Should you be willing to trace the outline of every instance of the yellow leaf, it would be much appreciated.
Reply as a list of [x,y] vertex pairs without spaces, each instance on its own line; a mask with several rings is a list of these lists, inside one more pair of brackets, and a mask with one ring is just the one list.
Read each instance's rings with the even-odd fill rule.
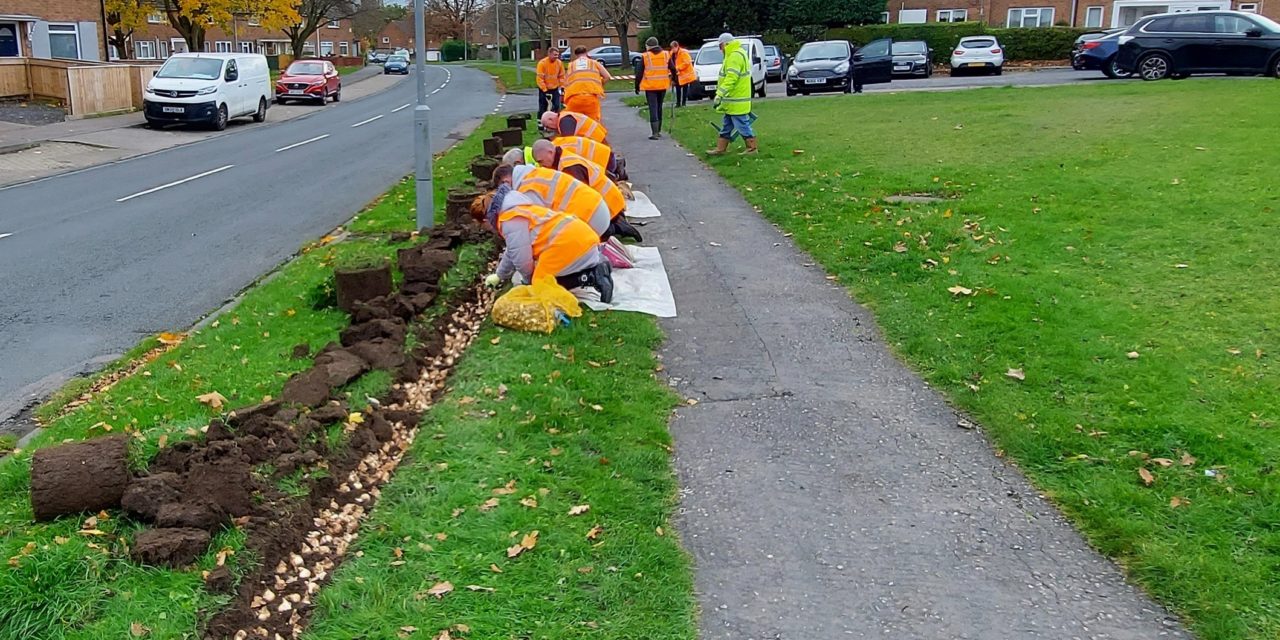
[[99,529],[93,528],[95,529],[83,529],[78,532],[82,535],[91,536],[104,536],[107,534],[105,532]]
[[655,531],[656,535],[661,537],[665,535],[664,529],[660,526],[655,529]]
[[437,634],[432,640],[453,640],[451,635],[449,629],[444,629]]
[[953,213],[952,209],[946,209],[943,214],[944,219],[945,218],[951,218],[953,214]]
[[157,335],[157,339],[160,344],[167,346],[174,346],[181,343],[186,334],[169,332],[164,332]]
[[403,550],[400,546],[393,549],[393,553],[394,557],[398,559],[403,557]]
[[1191,466],[1195,464],[1197,460],[1195,457],[1188,453],[1184,452],[1181,457],[1181,464],[1184,466]]
[[503,487],[493,489],[492,494],[496,496],[499,495],[509,495],[515,493],[516,480],[511,480]]
[[293,309],[291,308],[286,310],[286,316],[291,317],[295,316],[297,312]]
[[1177,508],[1188,505],[1190,504],[1190,500],[1179,496],[1173,496],[1170,501],[1170,508]]
[[1126,354],[1127,359],[1137,359],[1140,357],[1140,353],[1136,351],[1131,351]]
[[1150,486],[1154,483],[1155,479],[1151,472],[1145,468],[1138,468],[1138,474],[1142,481],[1145,486]]
[[495,564],[491,564],[489,567],[490,571],[494,572],[495,573],[501,573],[503,572],[501,568]]
[[1169,467],[1174,464],[1172,460],[1165,458],[1152,458],[1150,461],[1163,467]]
[[594,540],[598,539],[603,532],[603,528],[598,525],[594,526],[587,532],[586,537],[589,540]]
[[496,345],[500,343],[501,337],[502,336],[497,336],[490,340],[490,344]]
[[489,511],[499,506],[499,500],[495,497],[487,500],[478,507],[478,510],[485,512]]
[[603,411],[603,407],[598,404],[594,404],[590,406],[593,410],[598,412]]
[[130,625],[130,634],[134,637],[143,637],[149,634],[151,630],[139,622],[133,621]]
[[958,285],[954,286],[950,287],[946,290],[954,295],[963,295],[967,296],[972,294],[972,290],[968,288]]
[[568,510],[568,515],[573,516],[580,515],[589,511],[591,506],[588,504],[579,505],[573,506]]
[[535,530],[525,535],[521,540],[521,546],[528,550],[532,550],[537,544],[539,536],[539,530]]
[[347,423],[351,424],[356,425],[364,423],[364,419],[362,413],[358,412],[353,412],[349,414],[347,419]]
[[538,505],[537,501],[534,497],[530,496],[520,500],[520,504],[524,506],[532,509],[536,509]]
[[205,404],[215,410],[221,410],[227,399],[221,394],[216,391],[207,393],[197,396],[196,400],[204,404]]

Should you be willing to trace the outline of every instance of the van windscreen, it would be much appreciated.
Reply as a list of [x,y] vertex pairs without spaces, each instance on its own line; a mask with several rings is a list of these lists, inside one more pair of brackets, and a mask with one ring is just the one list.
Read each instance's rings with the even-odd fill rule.
[[201,58],[173,57],[168,60],[156,74],[156,77],[163,78],[195,79],[208,80],[220,78],[223,60],[211,58]]

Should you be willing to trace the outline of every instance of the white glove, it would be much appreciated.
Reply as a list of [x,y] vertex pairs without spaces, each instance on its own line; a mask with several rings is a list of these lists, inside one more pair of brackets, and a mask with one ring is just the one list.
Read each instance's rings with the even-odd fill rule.
[[500,284],[500,277],[495,273],[489,275],[485,277],[484,282],[485,285],[491,288],[497,288]]

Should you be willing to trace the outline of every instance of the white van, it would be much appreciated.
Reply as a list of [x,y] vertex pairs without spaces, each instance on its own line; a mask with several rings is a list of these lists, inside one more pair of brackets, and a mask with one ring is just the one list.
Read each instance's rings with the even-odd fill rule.
[[266,58],[260,54],[236,53],[179,53],[170,57],[146,86],[144,98],[144,115],[149,125],[156,126],[167,123],[206,123],[216,130],[223,130],[231,118],[249,115],[256,122],[263,122],[272,99],[272,85]]
[[[693,54],[693,59],[697,80],[690,88],[689,97],[696,100],[705,97],[714,97],[720,70],[723,60],[723,53],[719,48],[718,39],[708,39],[700,49]],[[766,69],[764,57],[764,45],[759,36],[741,36],[736,39],[741,43],[748,56],[753,84],[753,95],[762,98],[766,96]]]

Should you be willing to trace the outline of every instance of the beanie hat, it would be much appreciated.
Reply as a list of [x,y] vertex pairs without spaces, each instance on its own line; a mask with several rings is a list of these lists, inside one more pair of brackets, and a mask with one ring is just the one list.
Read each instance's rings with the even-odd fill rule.
[[727,32],[723,32],[718,38],[718,43],[721,45],[726,45],[734,40],[734,36]]
[[648,48],[657,48],[660,46],[658,41],[656,37],[649,37],[644,44]]

